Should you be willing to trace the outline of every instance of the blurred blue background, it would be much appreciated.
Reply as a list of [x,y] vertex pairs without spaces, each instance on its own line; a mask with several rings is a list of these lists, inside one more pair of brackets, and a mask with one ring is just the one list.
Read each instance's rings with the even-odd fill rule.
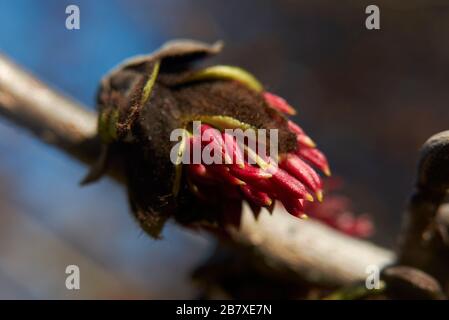
[[[2,190],[0,197],[0,298],[156,298],[174,298],[191,297],[196,293],[190,282],[190,271],[211,249],[208,239],[169,226],[164,235],[166,240],[155,242],[142,233],[129,213],[126,195],[122,188],[106,179],[92,186],[80,188],[78,183],[87,169],[59,152],[40,143],[1,119],[0,130],[0,171]],[[0,35],[1,51],[46,82],[76,98],[88,106],[94,109],[94,97],[98,81],[108,70],[123,59],[135,54],[149,52],[158,47],[168,35],[136,18],[139,8],[125,1],[2,1],[0,3]],[[81,291],[71,292],[65,288],[65,265],[78,264],[81,270]],[[65,7],[70,4],[77,4],[81,12],[81,30],[70,31],[65,28]]]
[[[377,227],[375,241],[384,245],[394,245],[406,199],[412,188],[419,146],[432,134],[449,127],[449,77],[449,10],[444,1],[376,1],[381,9],[381,31],[367,31],[364,26],[366,3],[353,1],[301,1],[285,0],[229,1],[183,0],[153,1],[97,0],[93,1],[33,0],[0,0],[0,50],[44,81],[94,109],[94,97],[99,79],[123,59],[133,55],[152,51],[169,39],[183,37],[208,41],[225,40],[225,52],[215,59],[223,63],[240,65],[252,71],[273,91],[287,98],[298,110],[298,120],[328,155],[334,172],[345,180],[345,193],[353,199],[356,212],[371,212]],[[107,179],[83,189],[77,185],[87,169],[60,152],[40,143],[23,131],[0,118],[0,298],[192,298],[198,293],[190,278],[191,271],[211,252],[213,246],[211,238],[181,230],[171,224],[165,231],[163,241],[153,241],[143,234],[130,216],[125,191]],[[81,291],[66,291],[64,269],[68,264],[78,264],[81,269]],[[65,7],[70,4],[78,5],[81,12],[81,29],[70,31],[65,28]]]

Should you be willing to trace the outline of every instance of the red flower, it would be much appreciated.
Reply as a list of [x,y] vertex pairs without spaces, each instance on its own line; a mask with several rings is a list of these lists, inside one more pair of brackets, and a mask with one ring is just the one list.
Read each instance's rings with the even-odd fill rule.
[[[280,201],[291,215],[303,217],[305,212],[345,232],[358,235],[365,235],[370,225],[362,218],[353,218],[337,207],[315,204],[323,199],[323,183],[316,169],[330,176],[330,171],[327,159],[301,127],[287,119],[285,115],[295,114],[295,110],[282,98],[266,91],[256,78],[241,68],[221,65],[197,69],[192,69],[194,61],[219,52],[221,45],[209,46],[194,42],[177,42],[166,45],[154,54],[129,60],[103,78],[98,95],[99,117],[99,134],[105,146],[103,154],[86,181],[93,181],[104,172],[111,157],[121,152],[127,178],[128,192],[131,206],[136,217],[146,231],[154,237],[159,237],[165,222],[171,217],[184,224],[219,225],[223,223],[239,223],[242,199],[248,201],[256,216],[262,207],[273,208],[274,201]],[[279,129],[269,137],[278,137],[279,155],[261,153],[259,136],[241,141],[228,134],[225,129]],[[175,143],[171,134],[182,128],[189,130],[196,120],[202,122],[201,130],[182,131],[182,140]],[[194,150],[207,151],[211,150],[213,159],[221,159],[220,164],[202,160]],[[193,160],[184,165],[187,145],[194,149]],[[172,153],[175,144],[181,147]]]
[[[235,196],[235,191],[239,192],[241,199],[247,200],[255,207],[270,207],[274,200],[281,201],[289,213],[297,217],[304,217],[304,201],[313,202],[315,197],[320,203],[323,197],[322,182],[320,177],[312,166],[319,168],[325,175],[330,175],[329,165],[324,155],[318,150],[310,137],[296,123],[288,121],[289,130],[296,135],[298,143],[295,153],[280,154],[279,159],[279,167],[272,158],[261,156],[247,144],[242,146],[238,144],[235,138],[227,133],[205,124],[200,125],[201,137],[191,136],[190,145],[192,149],[197,142],[200,146],[202,152],[207,145],[221,151],[220,157],[224,164],[189,164],[188,175],[189,185],[193,187],[195,194],[202,195],[207,193],[207,189],[214,185],[227,185],[227,191],[225,196]],[[263,96],[270,107],[284,113],[293,114],[294,110],[285,100],[271,93],[263,92]],[[255,160],[256,164],[251,164],[244,158]],[[200,196],[203,200],[208,197]]]

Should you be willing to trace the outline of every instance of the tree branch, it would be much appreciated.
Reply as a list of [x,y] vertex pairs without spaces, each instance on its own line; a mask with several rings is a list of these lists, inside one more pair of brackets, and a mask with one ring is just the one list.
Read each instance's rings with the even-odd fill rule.
[[[277,207],[272,215],[263,212],[256,222],[249,212],[249,208],[245,207],[240,230],[229,230],[233,244],[241,248],[249,249],[264,260],[273,271],[289,274],[293,277],[304,278],[339,285],[362,279],[366,276],[365,271],[368,265],[382,266],[393,262],[395,258],[391,251],[378,247],[373,244],[344,235],[316,221],[298,221],[288,216],[281,207]],[[38,138],[63,150],[86,164],[91,164],[100,150],[100,144],[96,137],[96,115],[79,104],[51,89],[12,63],[5,56],[0,56],[0,114],[36,134]]]
[[97,122],[95,113],[89,111],[78,103],[58,93],[18,67],[5,57],[0,54],[0,114],[6,117],[36,134],[38,138],[61,149],[87,163],[93,160],[99,150],[96,135]]

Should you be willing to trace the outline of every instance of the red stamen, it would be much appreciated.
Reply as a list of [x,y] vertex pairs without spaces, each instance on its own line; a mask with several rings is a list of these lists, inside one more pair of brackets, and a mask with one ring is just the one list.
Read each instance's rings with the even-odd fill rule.
[[223,137],[225,149],[225,153],[230,155],[231,160],[233,161],[232,163],[237,165],[243,168],[244,166],[244,156],[242,151],[237,143],[235,137],[226,133],[222,133]]
[[202,124],[200,127],[202,138],[201,140],[204,147],[205,146],[211,143],[214,149],[215,150],[220,150],[221,154],[224,158],[224,162],[228,164],[232,164],[232,160],[230,156],[227,152],[227,148],[225,147],[225,143],[220,131],[208,125]]
[[322,191],[322,183],[320,178],[316,172],[306,163],[297,156],[293,154],[289,154],[284,157],[280,164],[280,167],[287,171],[290,174],[295,177],[303,183],[315,193]]
[[304,147],[309,148],[315,148],[316,146],[315,142],[308,136],[304,134],[298,134],[297,137],[298,144],[298,148]]
[[288,194],[293,198],[303,198],[309,201],[313,202],[313,196],[309,193],[307,191],[304,185],[285,171],[279,168],[275,168],[271,165],[269,172],[273,174],[272,180],[274,185],[280,189],[278,194],[282,194],[282,192],[286,192]]
[[308,161],[324,172],[325,175],[330,176],[331,174],[327,160],[323,153],[317,149],[313,148],[300,148],[297,152],[300,157],[307,161]]
[[244,168],[240,168],[240,167],[236,165],[232,165],[229,167],[231,171],[232,174],[238,178],[246,182],[252,182],[256,183],[261,179],[267,179],[272,177],[272,174],[269,173],[259,168],[257,168],[248,164],[245,164]]
[[293,115],[296,114],[296,110],[287,103],[286,100],[272,93],[268,92],[264,92],[263,95],[266,101],[272,108],[277,110],[283,113],[285,113],[289,115]]
[[243,185],[246,183],[231,174],[229,168],[223,165],[217,164],[213,164],[208,166],[213,173],[220,177],[227,182],[232,185]]
[[305,133],[303,129],[298,125],[292,121],[289,120],[288,123],[288,129],[292,132],[298,135],[304,135]]
[[286,198],[282,200],[282,203],[285,209],[292,215],[296,217],[300,217],[304,216],[304,199],[298,199]]
[[272,203],[272,199],[265,193],[254,189],[250,186],[246,185],[241,185],[240,188],[245,196],[249,199],[248,200],[259,206],[266,207],[270,206]]

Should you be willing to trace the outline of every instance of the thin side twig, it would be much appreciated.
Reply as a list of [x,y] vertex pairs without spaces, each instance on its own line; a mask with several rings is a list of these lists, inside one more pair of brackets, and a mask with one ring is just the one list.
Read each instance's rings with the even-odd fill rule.
[[398,256],[399,263],[420,269],[435,277],[441,284],[446,293],[449,293],[449,276],[447,269],[449,262],[449,210],[447,204],[447,192],[449,188],[449,130],[434,135],[426,141],[421,150],[415,191],[410,200],[404,226],[404,230],[401,234]]

